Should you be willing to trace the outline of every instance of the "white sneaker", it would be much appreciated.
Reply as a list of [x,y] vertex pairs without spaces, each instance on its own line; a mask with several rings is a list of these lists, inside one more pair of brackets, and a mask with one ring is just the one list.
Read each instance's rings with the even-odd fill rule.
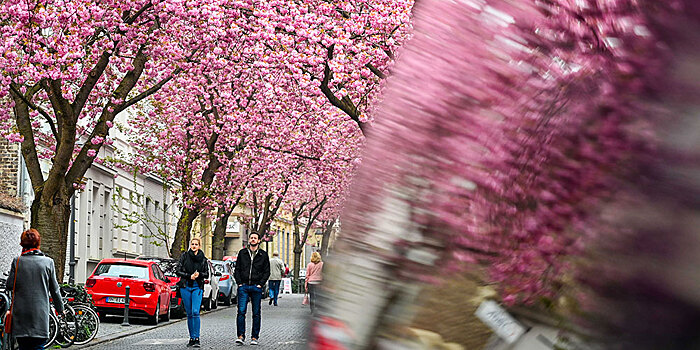
[[258,345],[258,340],[254,338],[251,340],[250,346],[251,345]]
[[235,340],[235,344],[239,346],[240,346],[244,345],[244,341],[243,338],[238,338]]

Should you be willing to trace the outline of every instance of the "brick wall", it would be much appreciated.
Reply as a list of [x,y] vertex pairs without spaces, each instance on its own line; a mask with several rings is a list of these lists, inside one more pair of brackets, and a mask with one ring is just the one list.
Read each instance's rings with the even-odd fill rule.
[[17,196],[18,167],[19,164],[18,151],[19,144],[9,142],[4,137],[0,137],[0,191],[9,196]]

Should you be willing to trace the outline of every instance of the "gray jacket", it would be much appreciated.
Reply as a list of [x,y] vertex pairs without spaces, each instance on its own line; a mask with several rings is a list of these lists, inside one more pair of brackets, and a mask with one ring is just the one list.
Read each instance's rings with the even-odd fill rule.
[[273,257],[270,261],[270,275],[269,280],[281,280],[285,269],[283,261],[279,258],[277,257]]
[[[39,250],[28,252],[13,260],[8,279],[6,289],[12,292],[15,276],[17,276],[14,299],[12,332],[15,337],[26,337],[49,338],[49,293],[53,299],[54,306],[59,313],[63,314],[63,303],[55,273],[54,261]],[[17,259],[19,259],[18,273],[16,274]]]

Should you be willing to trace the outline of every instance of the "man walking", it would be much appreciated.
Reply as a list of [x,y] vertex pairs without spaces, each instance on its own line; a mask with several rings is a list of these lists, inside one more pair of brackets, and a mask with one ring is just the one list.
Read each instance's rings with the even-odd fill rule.
[[281,280],[285,270],[284,263],[279,257],[279,254],[276,250],[273,254],[273,258],[270,261],[270,269],[269,290],[270,296],[269,305],[273,305],[273,302],[276,307],[278,305],[278,301],[279,291]]
[[270,276],[270,263],[269,258],[266,252],[259,248],[259,234],[256,232],[250,232],[248,239],[248,247],[240,250],[237,257],[234,273],[234,277],[238,286],[237,325],[237,338],[235,342],[238,345],[243,345],[245,338],[245,323],[248,299],[250,297],[253,316],[252,317],[253,321],[251,339],[251,345],[258,345],[259,335],[261,324],[261,302],[263,291],[263,287]]

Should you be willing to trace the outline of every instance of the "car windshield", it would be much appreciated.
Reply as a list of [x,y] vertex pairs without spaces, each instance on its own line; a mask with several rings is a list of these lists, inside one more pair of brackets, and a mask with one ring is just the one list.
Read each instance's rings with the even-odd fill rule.
[[148,270],[146,266],[142,266],[125,264],[113,264],[110,263],[106,264],[100,264],[93,275],[97,276],[118,277],[129,278],[148,279]]

